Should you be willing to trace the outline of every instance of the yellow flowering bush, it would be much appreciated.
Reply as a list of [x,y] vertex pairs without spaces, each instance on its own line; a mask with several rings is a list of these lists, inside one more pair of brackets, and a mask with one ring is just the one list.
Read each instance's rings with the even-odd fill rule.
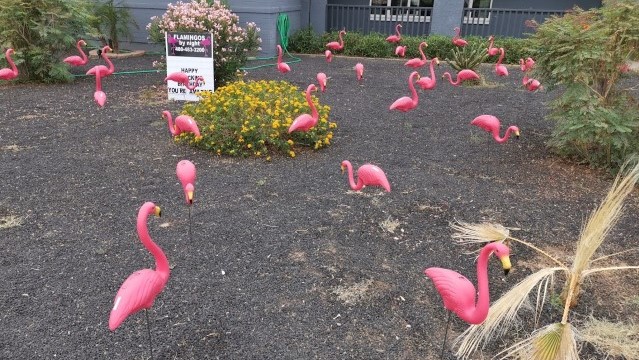
[[205,149],[220,155],[265,157],[270,161],[270,154],[279,153],[295,158],[295,146],[309,146],[316,150],[330,145],[336,123],[328,121],[330,106],[320,104],[316,97],[312,95],[312,100],[319,113],[319,120],[316,126],[307,132],[295,132],[288,134],[287,130],[297,116],[311,112],[305,98],[305,93],[295,86],[285,81],[241,81],[231,83],[212,92],[199,92],[200,102],[185,105],[183,112],[193,117],[197,121],[202,138],[194,138],[188,134],[183,134],[176,137],[176,141],[188,143],[199,148]]

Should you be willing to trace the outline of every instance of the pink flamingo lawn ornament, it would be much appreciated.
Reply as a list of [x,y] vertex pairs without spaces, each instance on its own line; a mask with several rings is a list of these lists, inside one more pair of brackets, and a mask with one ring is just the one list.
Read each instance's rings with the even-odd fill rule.
[[310,84],[307,88],[305,94],[307,102],[311,110],[311,114],[303,114],[296,117],[290,126],[288,130],[289,134],[296,131],[307,132],[316,125],[319,119],[319,114],[312,100],[311,96],[311,92],[318,90],[314,84]]
[[331,63],[333,58],[333,54],[332,54],[331,50],[326,50],[325,53],[326,62]]
[[399,43],[401,40],[401,35],[400,30],[402,27],[402,25],[401,24],[397,24],[395,27],[396,34],[395,35],[391,35],[386,38],[386,41],[390,43]]
[[328,79],[326,74],[322,72],[319,72],[316,77],[320,88],[321,92],[325,92],[327,85],[327,79]]
[[151,308],[157,295],[163,290],[168,280],[170,272],[168,260],[160,247],[154,243],[150,236],[148,231],[147,222],[149,215],[154,214],[157,216],[161,216],[161,209],[152,202],[147,202],[143,204],[138,213],[137,222],[137,229],[138,235],[142,243],[155,259],[156,269],[144,269],[136,271],[127,278],[121,286],[116,295],[114,300],[114,304],[109,317],[109,329],[114,332],[127,317],[134,314],[145,308],[145,314],[149,339],[149,348],[153,359],[152,344],[147,309]]
[[175,118],[175,122],[173,124],[172,114],[168,111],[163,111],[162,116],[167,119],[169,129],[172,136],[176,136],[184,132],[189,132],[193,133],[197,137],[201,137],[200,132],[196,122],[191,116],[185,115],[180,115]]
[[496,56],[498,53],[499,55],[499,49],[495,47],[493,47],[494,41],[494,37],[492,34],[489,38],[489,44],[487,50],[488,55],[491,56]]
[[86,46],[86,42],[81,39],[77,42],[76,47],[81,56],[76,55],[67,57],[62,61],[72,66],[82,66],[87,64],[89,60],[86,54],[82,49],[83,46]]
[[104,46],[101,51],[101,56],[105,61],[108,65],[108,69],[105,65],[98,65],[93,67],[86,72],[86,75],[95,75],[98,69],[99,69],[102,76],[103,77],[109,76],[113,73],[115,69],[113,64],[107,55],[108,51],[109,52],[113,50],[108,46]]
[[505,273],[507,275],[511,267],[509,256],[509,248],[504,244],[497,242],[492,242],[483,247],[478,257],[477,266],[478,292],[468,279],[457,272],[447,269],[435,267],[428,268],[424,270],[425,275],[431,279],[442,298],[444,303],[444,307],[449,311],[445,334],[442,349],[441,357],[443,360],[447,334],[450,323],[452,311],[458,315],[461,319],[470,324],[481,324],[486,318],[488,314],[490,301],[487,269],[489,256],[494,253],[500,260]]
[[411,97],[405,96],[400,98],[396,100],[390,105],[389,110],[394,110],[396,109],[400,111],[405,112],[409,111],[417,107],[419,99],[416,91],[414,85],[414,80],[416,76],[419,80],[419,75],[417,71],[413,71],[409,76],[408,81],[408,85],[411,92]]
[[191,91],[195,90],[200,84],[204,84],[204,79],[202,76],[198,76],[194,81],[193,85],[191,85],[187,74],[183,72],[175,72],[168,74],[164,81],[164,82],[173,81],[178,82],[176,83],[182,84]]
[[208,52],[211,44],[211,38],[208,36],[207,36],[202,40],[200,41],[200,45],[204,47],[205,52],[205,56],[209,56]]
[[452,39],[452,43],[456,46],[459,47],[463,47],[467,45],[469,43],[468,42],[460,37],[460,33],[461,29],[458,27],[454,27],[455,35]]
[[505,52],[503,48],[499,48],[500,56],[496,64],[495,65],[495,71],[496,75],[501,76],[508,76],[508,69],[502,63],[503,59],[505,55]]
[[347,34],[345,30],[341,30],[338,35],[339,39],[339,42],[330,42],[326,44],[326,47],[330,50],[336,51],[340,51],[344,49],[344,45],[343,35]]
[[532,92],[543,89],[543,88],[538,80],[531,78],[527,78],[529,77],[525,74],[523,78],[522,79],[522,86],[524,86],[527,90]]
[[357,63],[354,67],[355,73],[356,71],[357,80],[361,82],[363,80],[364,66],[362,63]]
[[369,163],[360,166],[357,172],[358,179],[355,184],[352,165],[347,159],[341,162],[341,168],[342,174],[346,168],[348,171],[348,178],[351,189],[355,191],[360,191],[365,186],[378,186],[383,188],[388,192],[392,191],[386,176],[382,169]]
[[19,72],[14,62],[11,57],[12,54],[14,54],[14,49],[10,48],[5,52],[5,57],[10,67],[11,68],[4,68],[0,69],[0,79],[3,80],[11,80],[16,78],[19,74]]
[[535,64],[535,61],[530,57],[528,57],[525,61],[523,58],[519,60],[519,63],[521,71],[526,72],[531,71],[533,68]]
[[478,126],[486,131],[491,133],[494,139],[498,143],[505,143],[508,139],[511,133],[514,133],[515,137],[519,139],[520,133],[518,127],[513,125],[508,127],[503,137],[500,137],[500,121],[497,117],[490,115],[480,115],[471,121],[471,125]]
[[395,50],[395,55],[399,56],[400,57],[404,57],[406,52],[407,46],[397,46]]
[[439,62],[438,58],[434,58],[430,60],[430,64],[429,68],[430,72],[430,77],[420,77],[417,81],[416,83],[424,90],[431,90],[435,88],[436,86],[436,79],[434,71],[434,66],[435,62],[439,66]]
[[176,174],[182,186],[189,211],[188,215],[189,223],[189,232],[188,230],[190,241],[191,239],[191,209],[194,199],[194,186],[196,178],[196,167],[191,161],[187,160],[181,160],[176,167]]
[[457,75],[455,82],[452,81],[452,78],[450,73],[446,72],[442,75],[442,78],[448,78],[449,83],[455,86],[459,86],[462,82],[472,80],[477,80],[480,78],[478,74],[472,70],[468,69],[465,69],[460,71]]
[[284,74],[290,71],[290,67],[287,63],[283,62],[282,61],[283,53],[282,49],[280,45],[277,45],[278,56],[277,61],[277,68],[280,73]]
[[102,91],[101,82],[102,76],[101,71],[102,70],[98,68],[95,73],[96,81],[96,89],[94,93],[94,99],[97,104],[101,107],[105,105],[107,98],[106,99],[106,94]]
[[419,45],[419,50],[421,57],[422,58],[414,58],[407,61],[404,65],[410,67],[414,69],[420,68],[426,64],[428,60],[426,56],[423,51],[422,47],[428,47],[428,44],[425,42],[421,42]]

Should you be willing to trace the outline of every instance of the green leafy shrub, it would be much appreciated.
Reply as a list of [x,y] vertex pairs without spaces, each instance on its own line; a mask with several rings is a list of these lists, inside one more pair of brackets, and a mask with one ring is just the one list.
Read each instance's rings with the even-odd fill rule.
[[549,88],[560,84],[565,86],[565,90],[551,105],[551,116],[558,121],[549,144],[559,153],[601,167],[618,168],[629,154],[636,152],[639,147],[639,108],[629,93],[618,86],[622,73],[620,69],[628,59],[636,55],[639,48],[639,8],[633,0],[621,0],[610,4],[606,1],[604,7],[587,11],[577,9],[561,17],[553,17],[539,26],[532,42],[536,61],[535,75]]
[[310,54],[322,52],[325,44],[322,43],[322,37],[314,32],[312,28],[308,27],[309,28],[302,29],[293,34],[289,39],[289,51],[294,52]]
[[[88,24],[91,18],[88,3],[84,0],[3,0],[0,9],[0,46],[5,49],[10,47],[15,49],[14,59],[20,71],[20,79],[31,81],[50,83],[72,81],[73,77],[68,70],[68,66],[62,62],[63,56],[73,49],[79,37],[86,37],[89,29]],[[7,66],[2,56],[2,67]]]
[[260,30],[255,23],[248,22],[245,29],[239,26],[239,17],[228,9],[226,5],[218,0],[213,1],[201,0],[195,0],[185,3],[178,1],[176,5],[168,4],[166,13],[161,17],[152,17],[150,23],[146,26],[149,33],[149,39],[154,42],[164,42],[164,32],[213,32],[214,74],[216,86],[221,86],[230,81],[234,80],[238,69],[246,63],[248,56],[251,52],[262,50],[259,46],[261,40],[258,35]]
[[346,45],[345,46],[342,54],[350,56],[356,56],[381,58],[394,56],[395,44],[391,45],[387,42],[382,34],[376,33],[371,33],[367,35],[363,35],[358,33],[347,33],[344,39]]
[[119,52],[119,48],[120,39],[125,39],[130,40],[132,36],[130,25],[139,30],[139,26],[132,16],[129,9],[122,0],[116,5],[113,0],[102,1],[100,0],[94,0],[93,8],[94,10],[94,16],[92,20],[91,25],[102,43],[102,45],[109,45],[115,53]]
[[319,122],[309,132],[295,132],[289,135],[287,130],[297,116],[310,111],[303,92],[295,86],[285,81],[237,81],[220,88],[213,92],[200,92],[200,102],[185,105],[184,112],[196,119],[202,138],[194,138],[192,134],[183,134],[176,137],[176,141],[188,143],[199,148],[211,151],[218,155],[266,157],[268,161],[272,153],[280,153],[295,158],[294,145],[310,146],[316,150],[328,146],[333,136],[333,130],[337,127],[336,123],[328,121],[330,106],[320,105],[318,99],[313,96],[312,100],[319,113]]

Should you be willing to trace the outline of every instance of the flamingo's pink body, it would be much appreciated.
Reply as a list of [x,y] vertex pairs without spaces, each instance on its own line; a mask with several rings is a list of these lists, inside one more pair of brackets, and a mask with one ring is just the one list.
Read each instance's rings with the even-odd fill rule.
[[330,42],[326,44],[327,48],[334,51],[338,51],[343,50],[344,46],[344,42],[342,36],[346,34],[346,30],[341,30],[339,33],[339,42]]
[[395,28],[396,32],[396,35],[391,35],[386,38],[386,41],[392,43],[397,43],[401,41],[401,37],[400,28],[402,28],[402,26],[401,24],[397,24]]
[[427,47],[429,45],[425,42],[421,42],[419,45],[419,51],[421,55],[421,58],[414,58],[407,61],[404,65],[415,69],[419,68],[425,65],[428,61],[423,51],[422,47],[425,46]]
[[518,126],[512,126],[508,127],[503,137],[500,137],[500,128],[501,126],[500,121],[497,117],[490,115],[480,115],[471,121],[471,125],[478,126],[486,131],[491,133],[495,141],[499,143],[503,143],[507,141],[510,136],[511,132],[518,138],[520,135]]
[[182,186],[184,192],[186,203],[189,205],[193,204],[194,196],[194,186],[196,178],[196,167],[191,161],[187,160],[181,160],[177,165],[176,170],[176,174]]
[[365,186],[378,186],[384,188],[387,192],[391,192],[391,187],[383,170],[376,166],[368,163],[360,166],[357,172],[357,184],[354,180],[353,169],[351,164],[348,160],[344,160],[341,164],[342,173],[346,168],[348,171],[348,176],[349,184],[352,190],[357,191],[361,190]]
[[434,71],[434,65],[436,62],[439,66],[439,62],[438,58],[433,58],[430,62],[429,68],[430,72],[430,77],[421,77],[417,80],[417,84],[424,90],[431,90],[435,88],[436,86],[436,79]]
[[319,114],[315,106],[312,101],[311,94],[312,91],[316,91],[317,87],[313,84],[309,84],[306,90],[306,99],[308,104],[311,109],[311,114],[303,114],[297,117],[293,122],[289,128],[288,131],[289,134],[295,131],[300,131],[304,132],[308,131],[317,124],[319,118]]
[[461,47],[467,46],[468,42],[460,37],[460,33],[461,29],[459,27],[455,27],[454,29],[455,31],[455,35],[452,39],[452,43],[456,46]]
[[470,324],[481,324],[486,318],[488,314],[490,301],[487,269],[489,256],[493,253],[500,259],[505,272],[507,273],[511,266],[509,256],[509,248],[504,244],[497,242],[492,242],[482,248],[477,261],[477,275],[478,287],[477,291],[472,283],[465,277],[457,272],[448,269],[433,267],[425,269],[424,273],[431,279],[442,298],[446,309],[453,312],[458,315],[461,319]]
[[73,66],[82,66],[87,64],[89,60],[86,54],[82,49],[82,46],[86,46],[86,42],[82,39],[77,42],[76,46],[80,54],[80,56],[74,55],[75,56],[70,56],[64,59],[63,62]]
[[98,65],[93,67],[87,71],[86,75],[95,75],[99,68],[102,75],[102,77],[110,76],[115,71],[114,66],[110,59],[108,58],[107,53],[112,50],[109,46],[103,46],[101,55],[102,57],[108,65],[108,67],[102,65]]
[[333,56],[332,52],[330,50],[326,50],[325,52],[325,56],[326,60],[328,63],[332,62]]
[[325,73],[321,72],[319,73],[318,73],[316,77],[320,88],[321,92],[325,92],[327,85],[327,76]]
[[5,57],[10,67],[11,68],[6,68],[0,69],[0,79],[3,80],[11,80],[17,77],[19,74],[18,70],[15,64],[11,58],[11,55],[14,54],[14,49],[10,48],[5,53]]
[[446,72],[442,75],[442,79],[447,77],[449,81],[449,83],[455,86],[459,86],[462,82],[470,80],[477,80],[480,78],[479,75],[472,70],[468,69],[465,69],[460,71],[457,75],[455,82],[453,82],[450,73]]
[[185,115],[180,115],[175,118],[175,123],[173,123],[172,114],[168,111],[163,111],[163,117],[167,118],[168,125],[170,132],[172,136],[176,136],[184,132],[190,132],[199,137],[200,136],[200,132],[196,122],[191,116]]
[[96,89],[94,93],[94,99],[97,104],[102,108],[105,104],[107,99],[106,98],[106,94],[102,91],[101,84],[102,75],[101,73],[101,69],[97,68],[95,73],[96,81]]
[[530,57],[529,56],[526,60],[522,59],[519,60],[519,63],[521,71],[526,72],[531,71],[533,68],[535,64],[535,61]]
[[419,99],[416,91],[414,85],[414,78],[417,77],[419,78],[419,75],[417,71],[413,71],[409,76],[408,81],[408,85],[411,92],[411,97],[405,96],[400,98],[395,101],[390,105],[389,110],[394,110],[396,109],[403,112],[406,112],[415,108],[418,104]]
[[204,83],[204,78],[200,76],[197,77],[192,85],[190,84],[188,75],[183,72],[175,72],[168,74],[164,81],[166,82],[170,80],[184,85],[188,89],[192,91],[200,85],[200,83]]
[[159,246],[154,243],[149,234],[147,226],[147,220],[149,215],[154,214],[160,216],[160,208],[151,202],[147,202],[142,205],[139,211],[137,219],[137,229],[139,238],[143,244],[155,258],[156,265],[156,269],[144,269],[135,272],[128,277],[121,286],[116,295],[114,301],[114,305],[111,311],[109,319],[109,329],[113,331],[129,316],[143,309],[147,309],[151,308],[156,297],[163,289],[169,277],[170,272],[168,260]]
[[279,72],[283,73],[283,74],[288,72],[291,70],[289,65],[287,63],[283,62],[282,61],[283,54],[282,49],[280,45],[277,45],[278,56],[277,61],[277,67]]
[[488,55],[491,56],[496,56],[498,53],[499,55],[499,49],[495,47],[493,47],[494,41],[494,36],[491,35],[489,38],[489,45],[487,51]]
[[363,80],[364,66],[362,63],[357,63],[354,67],[355,73],[356,71],[357,80],[359,81]]
[[496,64],[495,65],[495,73],[499,76],[507,76],[508,74],[508,70],[502,63],[503,59],[505,55],[505,52],[503,48],[499,48],[500,56]]
[[395,54],[398,56],[403,57],[405,56],[405,51],[406,53],[407,46],[397,46],[395,50]]
[[526,75],[525,74],[522,80],[522,85],[529,91],[534,92],[532,91],[540,90],[542,87],[539,81],[535,79],[531,78],[530,78]]

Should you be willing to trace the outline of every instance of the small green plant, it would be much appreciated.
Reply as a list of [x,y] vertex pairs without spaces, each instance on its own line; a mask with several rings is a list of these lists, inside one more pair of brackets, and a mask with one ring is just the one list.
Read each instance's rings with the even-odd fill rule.
[[324,47],[321,36],[316,34],[311,27],[307,27],[298,31],[292,35],[289,39],[289,46],[288,50],[292,52],[311,54],[315,53],[319,53],[323,51]]
[[461,47],[456,47],[452,52],[450,59],[446,59],[447,63],[458,72],[464,69],[469,69],[477,72],[478,67],[488,59],[487,49],[486,45],[480,42],[469,42],[467,46]]
[[[14,59],[20,71],[19,79],[47,83],[72,81],[73,77],[62,60],[75,46],[78,38],[86,37],[89,29],[88,24],[91,18],[88,2],[84,0],[3,0],[0,9],[0,47],[4,49],[11,47],[15,49]],[[3,56],[0,62],[1,67],[6,66]]]
[[123,1],[118,2],[116,6],[113,0],[102,1],[100,0],[95,0],[94,5],[94,16],[91,24],[98,38],[102,43],[102,45],[109,45],[115,53],[119,53],[121,39],[131,39],[132,35],[131,26],[139,30],[139,26],[132,16],[129,9]]
[[330,109],[328,105],[320,105],[318,99],[313,96],[312,100],[319,113],[319,122],[309,132],[295,132],[289,135],[287,130],[297,116],[310,111],[303,92],[295,86],[285,81],[236,81],[218,89],[214,92],[200,92],[200,102],[193,104],[187,104],[183,111],[195,118],[200,129],[201,138],[194,138],[192,134],[183,134],[176,137],[176,141],[188,143],[219,155],[264,157],[269,161],[271,154],[278,153],[292,157],[296,156],[295,145],[311,147],[316,150],[328,146],[333,136],[333,131],[338,125],[328,120]]
[[639,7],[633,0],[622,0],[613,2],[605,2],[602,8],[585,11],[577,8],[562,17],[553,17],[539,26],[532,39],[537,64],[534,75],[548,88],[561,84],[565,89],[551,105],[551,117],[557,121],[549,145],[559,154],[600,167],[618,169],[628,156],[636,152],[639,147],[639,107],[628,90],[622,88],[619,81],[627,60],[639,55]]

